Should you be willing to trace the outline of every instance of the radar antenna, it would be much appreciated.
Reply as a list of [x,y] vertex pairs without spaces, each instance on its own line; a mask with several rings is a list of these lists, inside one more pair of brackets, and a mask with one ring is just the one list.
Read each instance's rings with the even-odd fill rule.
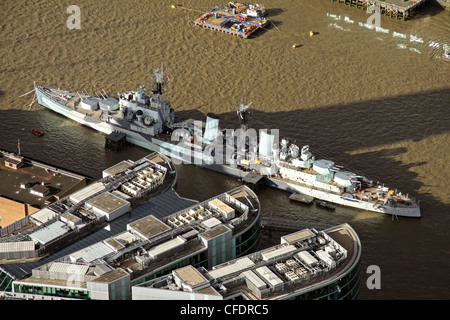
[[154,81],[152,84],[152,93],[155,94],[161,95],[163,94],[164,76],[165,72],[166,74],[166,69],[164,69],[163,64],[162,62],[161,64],[161,69],[157,69],[155,70],[153,75]]
[[244,132],[247,130],[248,124],[248,119],[249,113],[248,109],[253,102],[250,102],[250,103],[246,105],[242,102],[241,103],[238,107],[237,114],[239,117],[240,122],[242,131]]

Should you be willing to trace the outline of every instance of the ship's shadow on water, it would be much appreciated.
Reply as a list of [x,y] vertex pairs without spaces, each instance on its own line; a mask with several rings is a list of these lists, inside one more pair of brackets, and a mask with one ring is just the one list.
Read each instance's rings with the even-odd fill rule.
[[[266,112],[258,110],[258,105],[251,105],[249,127],[256,130],[265,129],[279,129],[280,137],[285,137],[301,146],[308,145],[317,158],[328,158],[356,173],[361,173],[372,179],[409,194],[416,195],[421,202],[422,214],[425,215],[429,212],[435,212],[437,207],[450,211],[450,206],[439,201],[433,194],[420,191],[424,186],[413,168],[426,165],[431,156],[422,153],[428,150],[409,150],[407,142],[419,142],[424,139],[449,132],[450,116],[446,102],[450,100],[450,88],[438,90],[339,105],[310,109],[276,112]],[[236,111],[219,114],[221,128],[234,129],[239,127]],[[176,111],[178,119],[205,119],[205,115],[196,109],[186,111]],[[394,158],[408,152],[414,153],[418,161],[406,164]],[[445,152],[438,157],[449,155]]]
[[[414,148],[420,148],[424,139],[449,132],[450,116],[445,102],[450,100],[450,89],[440,90],[333,106],[277,112],[267,112],[258,110],[258,104],[250,107],[249,127],[256,129],[279,129],[281,137],[285,137],[301,146],[308,145],[317,158],[327,158],[358,174],[363,174],[369,178],[384,183],[388,186],[418,197],[421,203],[423,217],[429,213],[450,212],[450,206],[442,202],[435,195],[424,191],[429,189],[419,176],[420,166],[429,165],[428,161],[434,157],[448,156],[444,146],[442,154],[429,156],[426,152],[436,149],[417,150],[409,148],[409,143],[415,143]],[[74,162],[64,165],[68,155],[74,158],[74,147],[78,153],[99,152],[103,154],[104,139],[102,135],[88,128],[80,126],[51,111],[38,109],[34,106],[31,111],[9,110],[0,110],[1,148],[16,151],[19,138],[25,155],[39,160],[42,156],[42,150],[58,150],[55,156],[56,165],[70,169]],[[238,117],[235,110],[219,114],[221,129],[235,129],[239,127]],[[192,119],[204,120],[206,115],[197,110],[178,111],[177,106],[173,106],[178,120]],[[46,133],[42,139],[29,133],[31,128],[43,129]],[[404,162],[399,159],[410,153],[414,153],[414,160]],[[53,159],[41,159],[52,164]],[[80,153],[79,162],[84,158]],[[230,105],[223,105],[229,110]]]
[[446,14],[446,10],[436,1],[438,0],[431,0],[433,1],[428,1],[418,13],[417,15],[412,18],[415,19],[422,19],[437,15],[443,13],[441,14]]

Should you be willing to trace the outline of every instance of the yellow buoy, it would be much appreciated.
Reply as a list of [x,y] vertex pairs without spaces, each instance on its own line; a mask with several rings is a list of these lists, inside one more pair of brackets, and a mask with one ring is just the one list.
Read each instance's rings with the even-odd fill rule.
[[177,5],[171,5],[172,10],[173,9],[177,8]]
[[312,37],[314,34],[314,32],[312,31],[310,31],[309,35]]

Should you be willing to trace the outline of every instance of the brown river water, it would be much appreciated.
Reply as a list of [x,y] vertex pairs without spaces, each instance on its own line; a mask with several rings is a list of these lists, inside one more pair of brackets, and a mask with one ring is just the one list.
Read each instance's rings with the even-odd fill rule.
[[[208,112],[219,114],[223,128],[237,128],[236,105],[252,101],[250,126],[256,128],[279,129],[281,134],[301,145],[308,144],[317,157],[323,156],[369,177],[417,197],[421,202],[422,219],[399,218],[342,207],[332,211],[290,202],[287,193],[269,188],[259,191],[263,216],[322,223],[331,225],[348,223],[358,232],[362,245],[361,276],[361,299],[450,299],[450,230],[450,114],[450,63],[439,59],[444,45],[450,45],[450,13],[432,2],[410,21],[399,21],[382,15],[379,30],[364,26],[370,14],[363,10],[324,0],[264,0],[273,24],[249,39],[242,39],[193,26],[193,21],[210,8],[225,5],[227,1],[199,0],[181,1],[182,7],[172,10],[170,1],[114,0],[76,0],[81,12],[81,29],[69,29],[66,23],[71,14],[66,11],[73,1],[16,0],[0,2],[0,148],[16,152],[19,138],[23,155],[99,179],[102,170],[124,159],[138,159],[150,152],[132,145],[118,153],[104,150],[104,135],[70,121],[35,104],[29,108],[33,95],[19,96],[33,89],[33,80],[45,86],[94,92],[102,89],[111,95],[143,85],[150,86],[150,74],[163,63],[171,77],[166,95],[180,119],[203,119]],[[178,194],[190,198],[203,200],[241,184],[231,178],[190,165],[179,165]],[[381,289],[369,289],[366,285],[370,265],[379,265],[381,272]],[[42,129],[46,134],[41,138],[31,135],[30,128]],[[292,48],[293,43],[302,44],[299,48]]]

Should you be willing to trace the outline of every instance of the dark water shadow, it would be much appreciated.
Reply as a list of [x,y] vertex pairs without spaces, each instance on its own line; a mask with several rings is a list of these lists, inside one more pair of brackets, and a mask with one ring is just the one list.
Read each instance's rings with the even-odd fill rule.
[[267,9],[266,7],[267,17],[270,18],[271,18],[280,14],[284,12],[285,11],[281,8],[271,8]]
[[448,12],[436,1],[438,0],[433,0],[431,1],[427,1],[423,6],[416,14],[412,19],[413,20],[417,20],[426,18],[431,16],[435,16],[439,14],[448,14]]

